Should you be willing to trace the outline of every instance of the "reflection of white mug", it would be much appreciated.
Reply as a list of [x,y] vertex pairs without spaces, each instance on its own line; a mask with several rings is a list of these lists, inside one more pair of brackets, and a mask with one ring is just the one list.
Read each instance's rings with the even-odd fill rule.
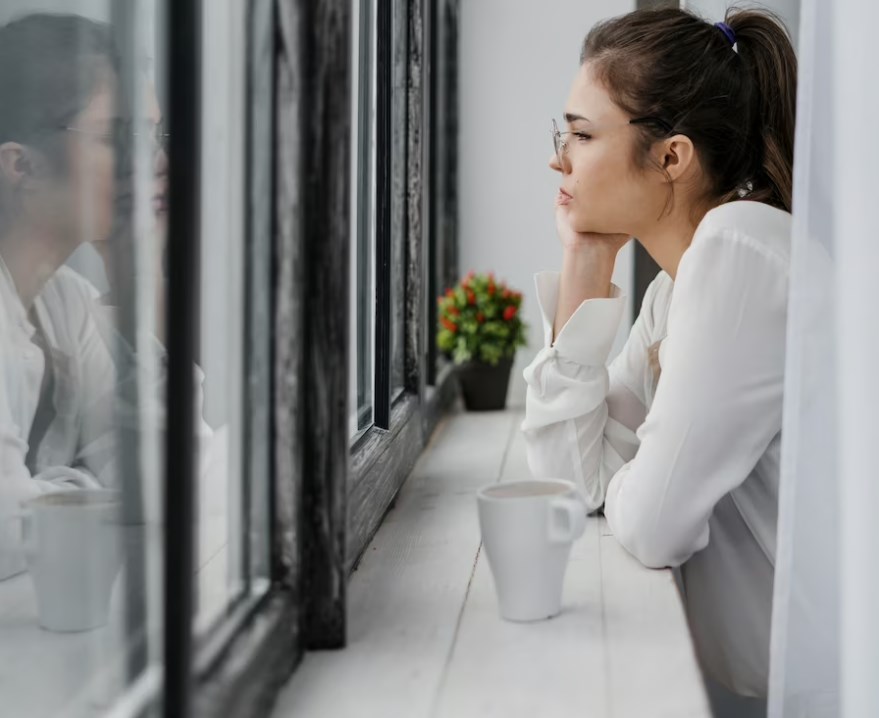
[[121,507],[120,492],[101,489],[86,489],[45,494],[24,502],[23,511],[19,516],[23,524],[23,547],[36,592],[40,624],[47,629],[58,631],[81,631],[96,628],[106,623],[112,586],[122,564],[122,550],[119,520]]
[[502,482],[483,488],[477,494],[478,506],[483,545],[495,583],[501,616],[512,621],[531,621],[552,617],[560,611],[563,581],[572,543],[584,533],[586,508],[574,484],[560,479]]

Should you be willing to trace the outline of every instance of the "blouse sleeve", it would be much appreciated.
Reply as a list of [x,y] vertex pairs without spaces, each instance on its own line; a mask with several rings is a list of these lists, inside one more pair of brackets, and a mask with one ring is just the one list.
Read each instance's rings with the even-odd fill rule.
[[680,263],[669,313],[668,334],[660,350],[662,375],[650,412],[636,434],[640,445],[635,456],[614,474],[607,491],[605,513],[610,527],[621,544],[647,567],[678,566],[709,543],[709,519],[718,500],[745,480],[781,427],[788,280],[786,261],[751,237],[728,229],[696,239]]
[[585,300],[568,321],[553,344],[552,331],[558,292],[559,273],[545,272],[535,276],[537,292],[544,328],[544,346],[524,373],[527,386],[525,419],[522,425],[530,470],[537,477],[565,478],[573,481],[581,488],[589,511],[602,506],[610,479],[637,451],[638,441],[635,431],[646,413],[644,394],[641,390],[650,371],[647,360],[648,348],[655,340],[652,306],[657,290],[656,280],[649,288],[640,314],[621,353],[609,368],[606,364],[626,300],[615,286],[611,298]]

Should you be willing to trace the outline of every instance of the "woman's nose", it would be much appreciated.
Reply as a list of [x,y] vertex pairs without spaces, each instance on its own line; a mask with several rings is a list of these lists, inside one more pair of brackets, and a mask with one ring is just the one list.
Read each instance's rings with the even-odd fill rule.
[[154,153],[154,161],[153,165],[154,173],[158,176],[163,176],[167,174],[168,170],[168,158],[166,150],[163,144],[157,142]]
[[549,163],[549,167],[553,170],[561,173],[564,171],[562,166],[560,165],[558,155],[557,153],[553,152],[550,158]]

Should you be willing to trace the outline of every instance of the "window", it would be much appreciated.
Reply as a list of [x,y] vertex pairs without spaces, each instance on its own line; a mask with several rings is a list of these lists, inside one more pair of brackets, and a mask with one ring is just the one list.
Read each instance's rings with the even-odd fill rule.
[[[454,134],[454,94],[435,88],[440,80],[432,63],[440,65],[450,77],[454,74],[454,60],[446,55],[455,48],[451,39],[437,49],[433,27],[436,18],[442,18],[447,28],[442,38],[455,37],[456,3],[419,0],[374,0],[374,25],[359,23],[359,94],[351,94],[363,104],[364,82],[374,83],[374,130],[368,134],[375,137],[374,167],[360,162],[356,180],[375,188],[375,197],[359,191],[358,215],[373,222],[375,303],[372,308],[374,359],[373,425],[362,428],[352,448],[351,473],[348,483],[348,513],[346,566],[353,567],[418,455],[442,410],[454,399],[455,384],[449,372],[434,377],[432,351],[435,320],[434,284],[454,271],[448,258],[454,256],[454,225],[450,220],[442,227],[445,239],[438,250],[436,224],[430,218],[438,205],[446,218],[453,218],[452,175],[444,169],[454,162],[444,158],[441,171],[434,169],[442,157],[456,153]],[[443,97],[444,109],[451,117],[442,125],[446,140],[434,146],[437,96]],[[363,294],[366,280],[360,275],[350,291]],[[376,37],[374,54],[367,55],[362,47]],[[361,129],[359,159],[364,157],[363,143],[366,133]],[[358,344],[358,362],[364,367],[362,343]],[[363,312],[368,306],[360,301],[358,311]]]
[[[275,156],[278,143],[289,149],[303,132],[297,114],[274,98],[294,85],[282,68],[280,49],[302,44],[290,30],[276,43],[275,6],[271,0],[154,3],[62,2],[52,15],[39,11],[51,3],[17,1],[0,10],[0,328],[3,332],[0,464],[0,646],[5,712],[28,716],[211,712],[221,703],[224,715],[246,715],[272,695],[273,677],[299,655],[297,569],[308,538],[291,539],[301,501],[302,447],[288,441],[298,430],[302,320],[289,304],[302,302],[300,233],[288,220],[304,185],[294,170],[292,183],[274,182],[298,165],[295,152]],[[243,681],[241,667],[275,651],[288,661]],[[293,201],[277,222],[275,196],[282,188]],[[276,401],[274,389],[278,366],[282,377],[283,402]],[[289,275],[275,276],[276,256]],[[277,110],[285,128],[275,136]]]
[[[267,589],[268,543],[266,529],[268,522],[267,484],[263,481],[257,494],[248,483],[266,475],[267,462],[252,455],[267,455],[267,432],[248,431],[250,421],[267,428],[266,401],[253,402],[254,396],[265,397],[269,379],[264,367],[252,362],[268,355],[270,325],[269,298],[266,292],[247,294],[248,269],[261,279],[267,277],[268,252],[252,251],[246,225],[246,50],[246,6],[242,3],[204,3],[202,66],[212,70],[203,75],[201,125],[201,216],[199,341],[196,354],[204,408],[198,420],[199,454],[197,493],[197,548],[196,635],[206,634],[239,600],[258,596]],[[245,470],[249,460],[262,469],[258,473]],[[245,351],[253,344],[262,351]],[[254,172],[264,171],[258,165],[250,168]]]
[[349,433],[353,438],[372,424],[374,374],[373,370],[374,344],[376,188],[373,178],[376,159],[375,44],[376,3],[372,0],[352,0],[352,102],[351,225],[350,325],[349,355],[350,367],[349,384],[351,397]]
[[67,15],[39,13],[40,3],[17,2],[0,10],[0,325],[2,331],[0,477],[0,624],[5,712],[15,715],[73,715],[99,711],[138,693],[157,694],[165,617],[162,585],[168,563],[163,541],[162,436],[168,413],[162,262],[167,236],[167,154],[155,73],[158,56],[153,9],[147,6],[96,4],[66,4]]
[[143,0],[8,0],[0,11],[0,414],[0,663],[4,711],[17,715],[265,715],[279,680],[291,671],[305,650],[345,645],[345,579],[455,391],[450,380],[427,391],[428,287],[434,252],[428,253],[427,207],[431,13],[425,0],[327,0],[316,5],[295,0]]

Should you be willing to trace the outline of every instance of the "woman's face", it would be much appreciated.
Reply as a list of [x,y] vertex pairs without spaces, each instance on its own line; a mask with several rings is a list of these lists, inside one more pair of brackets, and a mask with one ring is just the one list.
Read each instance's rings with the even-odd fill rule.
[[[162,227],[167,223],[168,191],[168,159],[162,137],[158,144],[154,146],[153,165],[153,184],[151,196],[152,208],[158,225]],[[147,85],[146,107],[147,113],[147,121],[151,130],[162,127],[162,114],[154,87],[151,83]]]
[[3,185],[6,202],[5,208],[14,223],[26,232],[50,241],[63,251],[69,253],[82,243],[110,233],[114,219],[116,153],[113,140],[115,117],[114,87],[109,78],[100,84],[83,109],[64,126],[52,128],[51,143],[39,146],[11,141],[0,145],[0,181]]
[[113,227],[116,196],[116,154],[114,140],[116,113],[114,94],[111,83],[106,82],[92,97],[89,103],[70,124],[67,133],[67,167],[59,179],[58,205],[65,216],[59,216],[59,234],[66,235],[74,247],[86,242],[108,237]]
[[561,174],[559,201],[567,206],[572,229],[579,232],[619,233],[635,235],[646,217],[659,217],[667,198],[667,188],[662,173],[648,167],[642,169],[636,166],[634,156],[639,129],[628,123],[630,119],[611,99],[604,87],[596,80],[588,62],[582,65],[574,81],[566,106],[565,126],[559,127],[566,145],[560,164],[555,152],[551,157],[550,167]]
[[[100,242],[110,239],[119,222],[127,224],[133,204],[133,177],[119,184],[117,174],[117,117],[114,85],[110,81],[101,84],[86,106],[69,124],[64,132],[62,151],[66,153],[65,164],[41,175],[38,191],[31,193],[27,215],[71,251],[84,242]],[[157,225],[163,228],[167,215],[167,157],[163,148],[150,141],[149,149],[152,153],[153,179],[150,198]],[[144,129],[150,133],[162,119],[152,85],[147,88],[146,106],[147,116]],[[133,150],[134,136],[120,140],[130,142]]]

